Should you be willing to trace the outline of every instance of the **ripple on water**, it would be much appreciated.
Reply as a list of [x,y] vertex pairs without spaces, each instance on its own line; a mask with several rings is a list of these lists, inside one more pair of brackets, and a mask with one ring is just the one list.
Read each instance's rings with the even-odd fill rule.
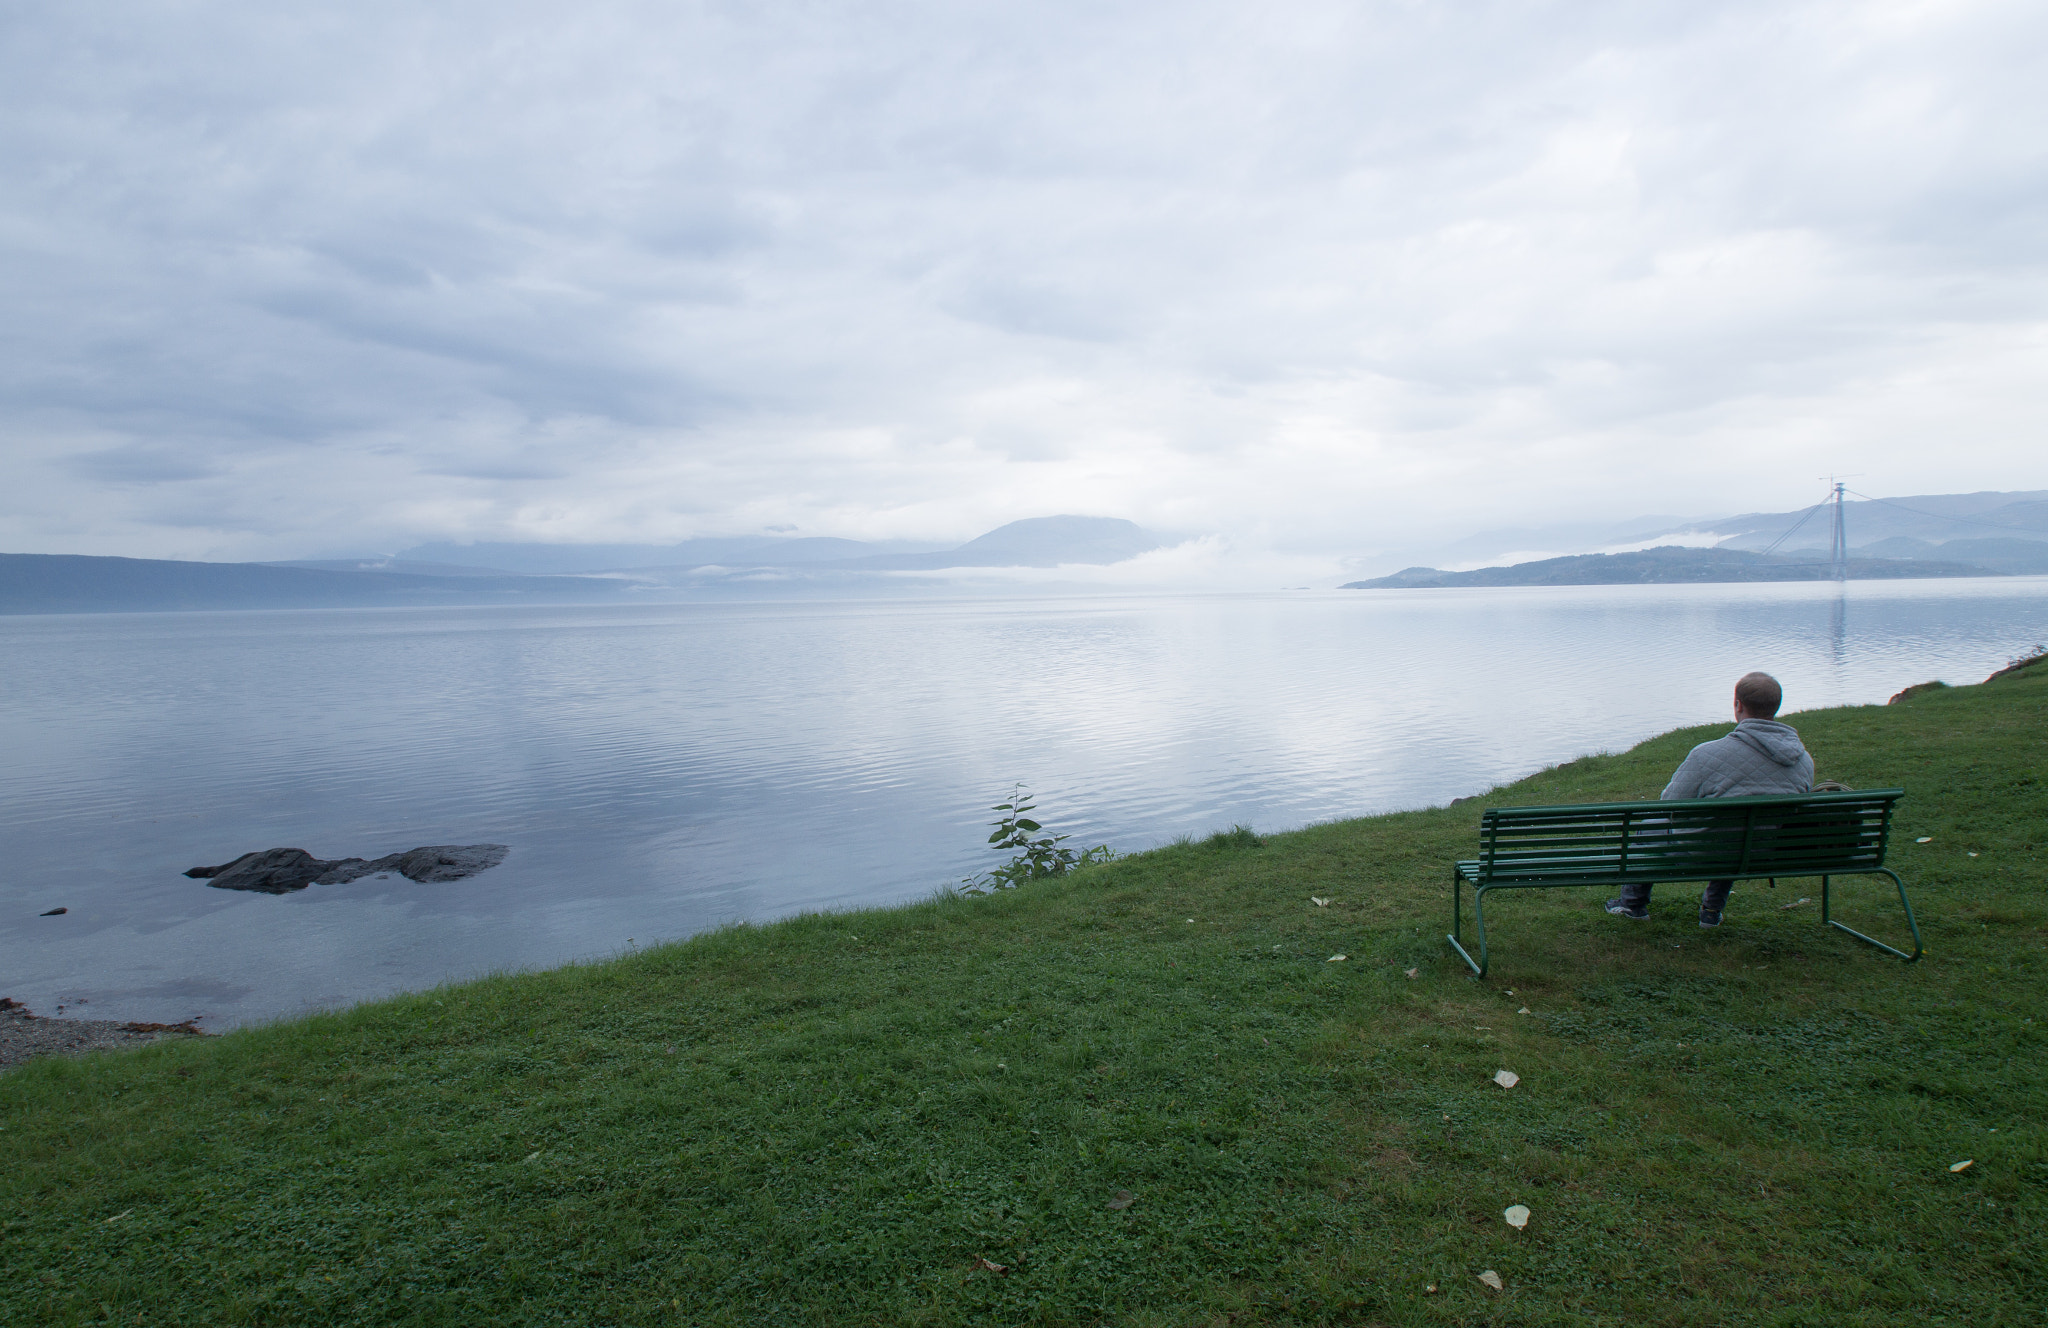
[[[1760,586],[1607,587],[982,602],[152,615],[0,620],[1,822],[16,868],[0,933],[18,999],[87,995],[112,1017],[248,1019],[363,998],[495,968],[556,963],[731,920],[917,897],[982,865],[987,807],[1023,779],[1054,829],[1128,850],[1246,822],[1262,829],[1440,802],[1593,750],[1617,749],[1675,725],[1724,719],[1732,677],[1761,666],[1781,676],[1793,707],[1880,701],[1910,681],[1975,681],[2048,633],[2048,579]],[[504,867],[432,889],[367,881],[275,899],[227,900],[175,872],[271,845],[366,857],[428,842],[512,843]],[[63,929],[32,914],[66,904]]]

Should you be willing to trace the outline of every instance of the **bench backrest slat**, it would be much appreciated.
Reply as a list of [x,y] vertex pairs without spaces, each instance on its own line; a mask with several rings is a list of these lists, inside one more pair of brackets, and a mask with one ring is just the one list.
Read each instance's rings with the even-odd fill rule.
[[1658,874],[1750,876],[1825,874],[1830,871],[1865,870],[1883,865],[1894,807],[1902,789],[1789,796],[1486,809],[1481,817],[1481,879],[1566,877],[1581,873],[1652,878]]

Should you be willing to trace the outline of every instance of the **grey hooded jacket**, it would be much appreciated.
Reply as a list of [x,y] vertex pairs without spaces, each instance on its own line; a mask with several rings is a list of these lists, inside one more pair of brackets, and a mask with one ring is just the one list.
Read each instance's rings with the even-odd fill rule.
[[1815,765],[1794,729],[1776,720],[1742,719],[1729,735],[1693,747],[1660,796],[1666,800],[1680,799],[1803,794],[1811,791]]

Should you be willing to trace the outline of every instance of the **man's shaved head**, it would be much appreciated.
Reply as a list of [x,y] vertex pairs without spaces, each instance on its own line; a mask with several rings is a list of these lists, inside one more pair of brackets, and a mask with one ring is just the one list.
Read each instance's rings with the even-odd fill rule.
[[1760,718],[1774,718],[1782,703],[1782,688],[1775,678],[1761,672],[1752,672],[1743,676],[1735,685],[1735,698],[1750,716]]

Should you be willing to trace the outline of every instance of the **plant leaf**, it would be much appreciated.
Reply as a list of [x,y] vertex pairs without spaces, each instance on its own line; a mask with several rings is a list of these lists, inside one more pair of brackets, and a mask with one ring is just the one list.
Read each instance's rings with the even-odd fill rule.
[[1520,1082],[1520,1077],[1512,1071],[1505,1069],[1500,1069],[1493,1077],[1493,1081],[1505,1089],[1510,1089]]
[[1504,1290],[1503,1282],[1497,1272],[1489,1269],[1478,1274],[1478,1280],[1496,1292]]
[[1525,1228],[1531,1216],[1531,1210],[1524,1205],[1516,1204],[1505,1209],[1503,1215],[1508,1224],[1517,1229]]

